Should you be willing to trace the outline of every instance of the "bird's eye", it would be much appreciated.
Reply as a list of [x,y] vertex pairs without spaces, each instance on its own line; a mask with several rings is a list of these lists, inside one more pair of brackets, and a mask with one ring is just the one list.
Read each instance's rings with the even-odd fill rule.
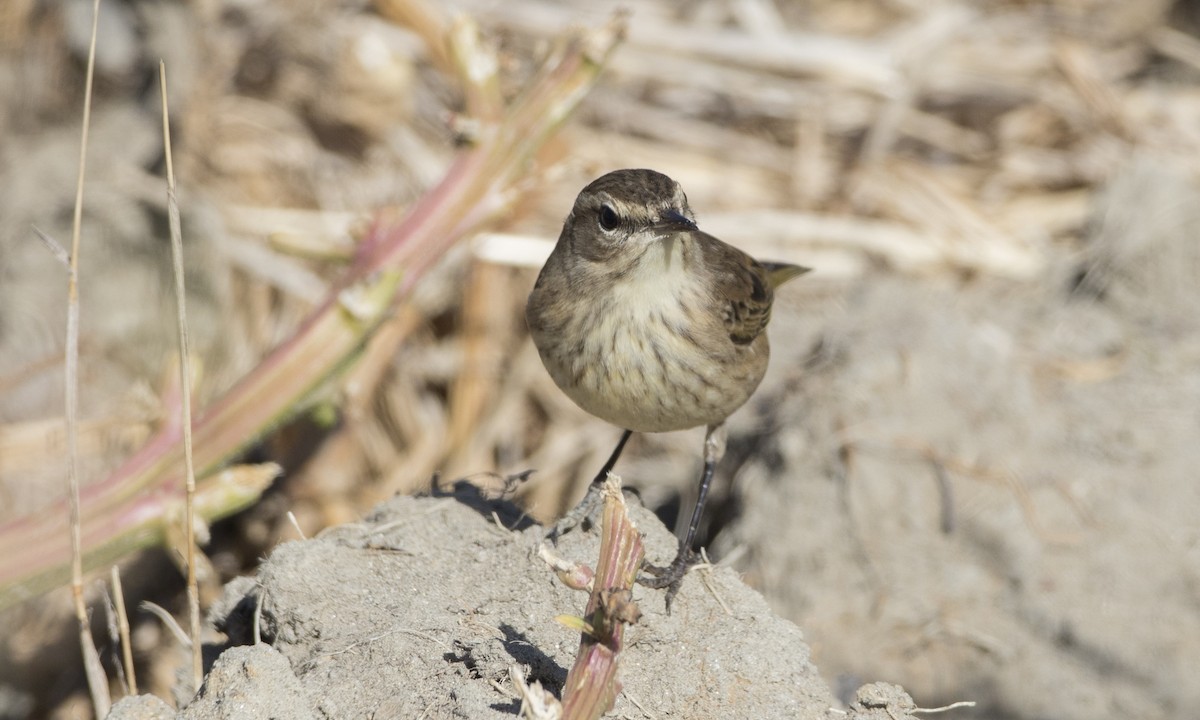
[[600,209],[598,217],[598,221],[601,228],[606,231],[611,231],[616,229],[620,223],[620,219],[616,211],[609,205],[605,204]]

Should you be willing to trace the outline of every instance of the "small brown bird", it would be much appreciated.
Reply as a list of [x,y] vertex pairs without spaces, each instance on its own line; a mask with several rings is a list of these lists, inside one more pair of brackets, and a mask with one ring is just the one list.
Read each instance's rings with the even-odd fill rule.
[[596,504],[599,487],[616,462],[632,432],[664,432],[707,426],[704,465],[697,501],[686,536],[674,561],[667,567],[647,566],[653,578],[641,580],[645,585],[668,588],[668,607],[692,559],[692,547],[714,468],[724,451],[722,426],[727,417],[745,403],[763,379],[770,351],[765,329],[770,317],[774,289],[809,269],[794,265],[762,262],[698,229],[681,186],[666,175],[647,169],[625,169],[606,174],[582,189],[527,302],[526,318],[535,345],[554,382],[582,409],[626,430],[589,490],[588,497],[551,532],[552,538],[574,526]]

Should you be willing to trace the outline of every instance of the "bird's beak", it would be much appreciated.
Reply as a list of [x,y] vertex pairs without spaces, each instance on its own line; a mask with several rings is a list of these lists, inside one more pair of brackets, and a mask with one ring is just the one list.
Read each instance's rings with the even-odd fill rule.
[[658,234],[662,237],[670,236],[670,234],[678,232],[696,231],[697,227],[696,223],[681,213],[673,210],[668,210],[661,215],[659,221],[654,227]]

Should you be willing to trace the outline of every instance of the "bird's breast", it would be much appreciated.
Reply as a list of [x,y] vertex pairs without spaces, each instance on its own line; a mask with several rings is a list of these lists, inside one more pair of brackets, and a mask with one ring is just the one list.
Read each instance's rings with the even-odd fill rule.
[[761,380],[766,367],[768,350],[765,334],[749,345],[735,345],[725,330],[720,307],[703,281],[669,265],[656,274],[632,272],[591,287],[591,292],[557,303],[555,318],[531,318],[531,331],[543,361],[557,385],[585,411],[623,428],[647,433],[677,430],[720,422],[745,402]]

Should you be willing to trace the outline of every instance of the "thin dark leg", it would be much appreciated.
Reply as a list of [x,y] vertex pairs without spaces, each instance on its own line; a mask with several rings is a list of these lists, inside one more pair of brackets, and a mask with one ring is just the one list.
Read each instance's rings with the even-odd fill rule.
[[680,587],[682,579],[694,561],[695,554],[691,549],[698,529],[716,465],[724,453],[724,432],[720,425],[710,427],[705,440],[705,461],[699,487],[696,505],[693,511],[685,539],[681,542],[675,559],[666,567],[647,564],[643,567],[650,577],[640,576],[638,582],[647,587],[667,589],[665,601],[668,614],[673,599]]
[[607,475],[611,472],[622,453],[627,442],[633,433],[631,430],[625,430],[617,445],[608,459],[591,484],[592,487],[600,486],[607,479]]
[[554,525],[546,537],[552,542],[556,542],[559,537],[569,532],[591,516],[595,510],[599,501],[601,488],[620,457],[627,442],[634,432],[626,429],[614,450],[597,475],[591,483],[583,500],[578,504]]
[[705,464],[697,498],[697,502],[692,515],[686,537],[681,547],[687,548],[690,555],[701,518],[707,496],[715,470],[716,460],[707,460]]
[[705,463],[699,487],[697,502],[692,514],[686,537],[680,544],[675,558],[668,566],[657,566],[649,564],[644,565],[649,577],[644,576],[637,578],[640,584],[653,588],[667,588],[666,604],[669,612],[670,605],[681,584],[682,579],[693,562],[695,554],[691,549],[700,523],[707,495],[715,469],[716,462],[708,459]]

